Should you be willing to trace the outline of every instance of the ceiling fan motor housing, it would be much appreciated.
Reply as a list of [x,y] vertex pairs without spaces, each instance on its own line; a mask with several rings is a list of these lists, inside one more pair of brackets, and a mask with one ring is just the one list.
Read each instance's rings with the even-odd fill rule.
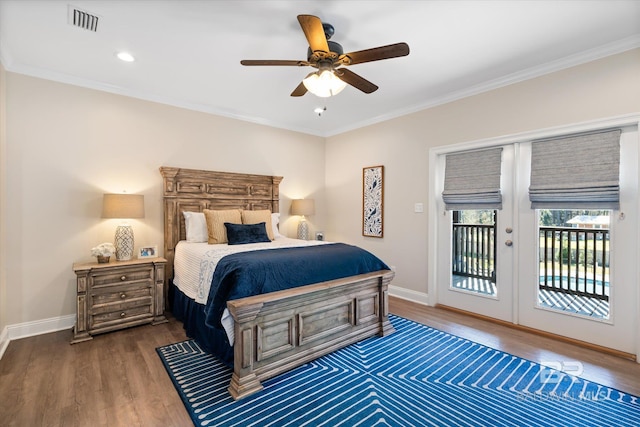
[[[342,55],[344,52],[343,48],[339,43],[331,41],[327,41],[328,46],[331,53],[335,53],[336,57]],[[307,53],[307,57],[310,61],[313,54],[313,52],[309,46]]]

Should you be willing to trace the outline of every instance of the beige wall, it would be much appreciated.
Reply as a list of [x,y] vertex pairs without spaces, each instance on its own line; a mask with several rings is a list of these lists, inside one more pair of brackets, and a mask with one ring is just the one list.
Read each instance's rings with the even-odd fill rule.
[[291,198],[312,197],[318,199],[318,213],[311,219],[312,225],[324,222],[324,139],[316,137],[49,81],[8,72],[6,76],[7,155],[6,168],[6,206],[2,216],[8,227],[1,243],[6,247],[6,306],[1,306],[5,321],[9,325],[75,314],[75,279],[71,269],[73,261],[91,261],[90,248],[102,242],[111,241],[118,221],[100,219],[102,193],[127,191],[145,195],[146,218],[132,221],[137,246],[163,244],[163,216],[161,200],[161,178],[158,168],[163,165],[191,168],[285,176],[281,186],[281,207],[284,233],[293,237],[297,223],[287,216]]
[[[427,229],[428,213],[413,213],[414,203],[422,202],[427,210],[429,148],[640,111],[640,49],[604,59],[325,139],[235,120],[0,71],[0,110],[6,102],[6,155],[0,156],[0,210],[4,233],[0,230],[0,290],[0,327],[74,314],[75,283],[71,263],[90,260],[89,248],[104,241],[112,241],[117,220],[100,220],[102,193],[125,191],[145,194],[146,218],[133,222],[137,246],[155,244],[163,246],[160,165],[205,169],[282,175],[281,200],[284,233],[294,237],[296,220],[286,218],[291,198],[315,197],[317,214],[310,218],[312,230],[323,229],[328,240],[352,242],[372,251],[398,270],[394,285],[426,293]],[[362,166],[385,165],[385,238],[379,239],[361,237]]]
[[[348,241],[371,250],[397,269],[397,275],[392,284],[416,291],[427,293],[427,242],[431,237],[427,231],[428,215],[426,211],[429,184],[428,155],[430,148],[500,136],[630,113],[640,113],[640,49],[631,51],[530,80],[329,138],[326,144],[326,179],[327,207],[330,212],[327,239]],[[362,166],[385,165],[385,182],[384,239],[361,237]],[[415,202],[424,202],[425,213],[414,213]]]
[[6,312],[7,308],[6,287],[7,287],[6,276],[6,221],[5,196],[6,192],[5,188],[6,178],[6,119],[5,121],[6,113],[6,71],[0,63],[0,350],[2,346],[2,336],[7,324]]

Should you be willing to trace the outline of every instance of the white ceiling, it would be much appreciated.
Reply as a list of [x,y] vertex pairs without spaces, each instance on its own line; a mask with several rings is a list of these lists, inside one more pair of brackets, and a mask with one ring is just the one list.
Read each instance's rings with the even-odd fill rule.
[[[236,1],[137,1],[59,0],[27,1],[0,0],[0,58],[6,70],[321,136],[332,135],[630,49],[640,47],[640,1],[595,0],[481,1]],[[289,96],[312,67],[241,67],[240,59],[273,59],[306,60],[307,42],[295,16],[299,14],[313,14],[335,26],[334,40],[348,52],[401,42],[410,44],[410,56],[351,66],[350,69],[381,87],[378,91],[367,95],[350,86],[334,98],[319,98],[308,93],[302,98]],[[68,23],[68,4],[100,17],[97,32],[77,28]],[[114,56],[119,49],[130,51],[138,60],[125,64]],[[312,110],[327,106],[327,110],[320,118]]]

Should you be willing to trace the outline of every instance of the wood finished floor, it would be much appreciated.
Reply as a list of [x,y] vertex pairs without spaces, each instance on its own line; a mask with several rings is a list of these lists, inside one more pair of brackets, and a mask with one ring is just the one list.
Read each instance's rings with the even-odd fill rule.
[[[64,331],[12,341],[0,362],[0,426],[192,426],[191,421],[161,362],[155,351],[156,347],[186,339],[181,323],[170,317],[169,323],[154,326],[148,325],[96,336],[92,341],[70,345],[71,331]],[[390,309],[393,313],[453,334],[535,361],[580,361],[584,366],[584,378],[640,396],[640,364],[573,345],[437,308],[428,307],[391,297]]]

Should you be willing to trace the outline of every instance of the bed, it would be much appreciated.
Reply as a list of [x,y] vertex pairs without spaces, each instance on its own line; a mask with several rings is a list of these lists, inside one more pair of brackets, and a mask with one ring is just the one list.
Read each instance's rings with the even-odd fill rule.
[[[222,328],[207,322],[207,313],[211,316],[210,309],[173,286],[175,251],[186,239],[184,212],[202,212],[206,209],[211,210],[241,209],[248,211],[264,211],[279,212],[279,185],[283,177],[198,170],[169,167],[160,167],[163,180],[163,191],[165,226],[164,255],[168,261],[165,288],[165,301],[172,301],[173,314],[184,323],[187,335],[204,344],[205,349],[215,354],[234,367],[228,391],[234,399],[243,398],[262,389],[261,381],[287,371],[331,352],[372,336],[383,336],[395,332],[388,318],[388,287],[395,273],[385,267],[378,270],[315,282],[295,287],[225,301],[227,318],[232,337]],[[254,252],[275,254],[289,249],[274,249]],[[308,242],[303,244],[315,247],[320,244]]]

